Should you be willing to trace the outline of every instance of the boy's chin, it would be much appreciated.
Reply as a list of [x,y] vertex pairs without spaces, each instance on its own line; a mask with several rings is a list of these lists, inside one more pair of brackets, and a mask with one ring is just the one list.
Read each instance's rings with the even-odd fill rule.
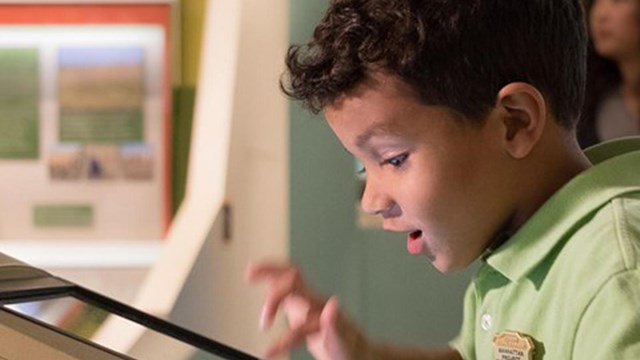
[[448,258],[441,256],[436,256],[432,259],[430,259],[433,266],[440,272],[446,274],[464,270],[472,263],[470,262],[459,262],[461,261],[456,262],[455,259]]

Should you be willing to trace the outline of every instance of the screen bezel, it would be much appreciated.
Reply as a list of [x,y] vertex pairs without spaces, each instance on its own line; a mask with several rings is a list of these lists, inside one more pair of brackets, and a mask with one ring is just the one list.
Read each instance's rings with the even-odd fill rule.
[[[257,360],[257,358],[251,355],[215,340],[206,337],[136,309],[120,302],[59,278],[51,276],[46,277],[18,280],[0,281],[0,305],[5,305],[67,297],[72,297],[143,326],[188,344],[198,349],[227,359],[242,360]],[[88,344],[99,346],[94,343],[29,317],[31,321]],[[5,308],[4,309],[24,318],[27,317]],[[122,353],[117,355],[123,357]],[[132,359],[127,357],[123,359]]]
[[[109,360],[136,360],[132,358],[68,333],[37,319],[32,318],[6,307],[0,306],[0,322],[2,322],[2,326],[7,328],[14,332],[19,334],[40,346],[44,347],[45,352],[52,349],[73,358],[82,359]],[[29,350],[33,351],[33,347]]]

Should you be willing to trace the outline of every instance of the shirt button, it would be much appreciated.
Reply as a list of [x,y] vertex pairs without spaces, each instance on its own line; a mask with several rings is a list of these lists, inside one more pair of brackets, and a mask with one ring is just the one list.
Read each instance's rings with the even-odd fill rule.
[[481,327],[484,331],[488,331],[491,329],[492,325],[492,318],[490,314],[483,314],[481,317],[480,325]]

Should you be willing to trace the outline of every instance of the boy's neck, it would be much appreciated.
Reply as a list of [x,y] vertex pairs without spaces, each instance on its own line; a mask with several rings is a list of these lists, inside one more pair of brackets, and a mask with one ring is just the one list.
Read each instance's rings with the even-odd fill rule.
[[[522,177],[526,182],[529,177],[529,186],[523,186],[524,189],[535,189],[531,193],[522,195],[518,206],[510,220],[510,224],[505,227],[510,234],[514,233],[531,218],[540,207],[559,190],[579,174],[593,165],[587,158],[575,139],[573,135],[560,139],[548,139],[544,141],[554,143],[541,146],[541,151],[534,155],[538,159],[532,159],[534,165],[529,167],[528,176],[526,174]],[[540,178],[539,174],[547,174]]]

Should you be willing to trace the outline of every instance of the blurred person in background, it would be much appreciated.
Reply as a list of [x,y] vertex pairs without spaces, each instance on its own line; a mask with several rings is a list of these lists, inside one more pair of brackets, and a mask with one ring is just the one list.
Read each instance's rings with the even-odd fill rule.
[[588,16],[590,38],[587,77],[587,88],[581,123],[578,129],[579,140],[582,147],[587,147],[606,140],[640,134],[640,0],[585,0],[585,6]]

